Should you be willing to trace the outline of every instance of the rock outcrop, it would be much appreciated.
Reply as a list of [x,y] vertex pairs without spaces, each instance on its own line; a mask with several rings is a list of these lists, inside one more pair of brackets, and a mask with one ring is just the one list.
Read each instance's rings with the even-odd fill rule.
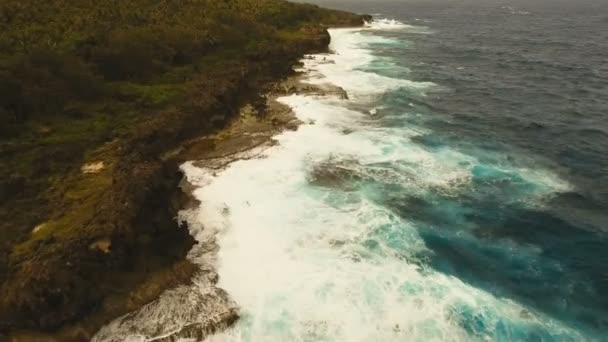
[[[182,177],[177,168],[189,155],[179,147],[196,137],[213,133],[233,120],[242,104],[254,102],[260,91],[272,81],[290,74],[293,63],[304,54],[325,51],[331,38],[323,25],[312,25],[298,33],[298,37],[273,50],[265,51],[263,57],[252,56],[248,59],[189,76],[189,87],[177,105],[150,113],[145,119],[137,122],[119,138],[105,142],[92,152],[83,163],[70,167],[52,187],[44,190],[44,208],[36,207],[38,211],[44,211],[44,221],[29,225],[28,236],[0,253],[0,340],[11,338],[15,341],[88,341],[99,328],[110,320],[142,307],[157,298],[166,289],[182,284],[188,284],[198,269],[184,258],[195,242],[184,225],[177,225],[177,212],[185,204],[178,186]],[[209,326],[183,327],[180,336],[197,336],[198,331],[209,331],[217,319],[228,325],[238,318],[237,313],[229,310],[215,318],[210,317]],[[15,177],[3,183],[1,196],[8,198],[25,186],[26,180]],[[360,16],[342,14],[341,20],[325,23],[331,25],[354,25],[362,23]]]

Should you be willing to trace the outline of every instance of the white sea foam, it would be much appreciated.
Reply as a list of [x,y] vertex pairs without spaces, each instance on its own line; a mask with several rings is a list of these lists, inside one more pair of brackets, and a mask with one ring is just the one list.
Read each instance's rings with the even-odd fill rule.
[[424,26],[412,25],[406,24],[397,20],[393,19],[381,18],[377,18],[371,22],[366,23],[366,28],[374,30],[383,31],[406,30],[411,33],[426,34],[432,33],[428,28]]
[[[331,29],[332,41],[329,47],[334,53],[317,55],[312,58],[304,60],[304,70],[309,72],[308,82],[315,84],[331,83],[344,88],[353,99],[364,99],[376,96],[398,88],[423,89],[433,86],[431,82],[417,82],[401,79],[392,78],[363,71],[363,67],[369,65],[375,58],[369,44],[394,44],[395,40],[373,35],[363,29]],[[396,25],[401,28],[408,27]]]
[[398,30],[414,28],[415,26],[410,25],[406,24],[394,19],[383,18],[379,18],[367,23],[366,22],[366,27],[378,30]]
[[[357,192],[339,192],[311,187],[306,177],[313,166],[326,161],[357,160],[345,167],[364,177],[380,177],[383,183],[395,183],[411,191],[454,191],[471,180],[471,168],[478,162],[475,158],[447,148],[439,151],[430,151],[411,143],[410,139],[426,132],[420,129],[389,128],[370,125],[368,113],[347,109],[347,104],[373,102],[370,96],[405,87],[425,88],[433,85],[388,78],[357,70],[375,58],[366,47],[369,42],[381,40],[357,30],[332,30],[334,54],[304,61],[312,83],[330,82],[347,89],[350,101],[293,95],[279,100],[291,107],[301,121],[314,123],[276,137],[280,144],[268,151],[264,158],[237,162],[221,173],[207,180],[195,194],[202,204],[201,216],[207,227],[221,232],[219,258],[220,286],[228,291],[241,306],[243,317],[234,328],[211,337],[211,341],[390,341],[406,339],[410,341],[465,341],[473,338],[460,326],[461,312],[467,312],[491,325],[485,334],[474,339],[492,340],[493,327],[501,320],[528,326],[541,325],[555,332],[578,336],[562,325],[540,314],[528,311],[518,303],[492,296],[459,280],[407,262],[409,256],[428,250],[413,225]],[[392,227],[391,234],[398,234],[400,244],[407,247],[399,252],[377,237],[379,227]],[[230,208],[230,215],[221,214],[225,205]]]
[[[386,77],[364,71],[364,67],[375,60],[369,44],[395,44],[393,40],[375,36],[372,30],[409,29],[407,25],[392,21],[377,21],[367,28],[331,30],[333,54],[317,55],[302,61],[310,83],[332,83],[346,89],[350,99],[293,95],[281,98],[305,124],[296,131],[285,132],[276,137],[280,144],[259,152],[260,158],[237,161],[222,171],[208,170],[189,162],[182,166],[190,182],[198,187],[193,194],[201,203],[199,208],[184,213],[196,238],[201,241],[217,238],[220,249],[215,260],[196,247],[189,257],[204,267],[212,263],[218,268],[220,287],[228,292],[240,307],[242,317],[235,327],[211,337],[208,341],[461,341],[494,339],[493,330],[505,322],[525,326],[541,326],[550,331],[580,337],[568,328],[511,300],[496,297],[456,279],[411,262],[414,255],[431,253],[413,223],[375,202],[364,192],[310,186],[310,171],[328,161],[341,166],[357,176],[384,184],[395,184],[411,193],[420,195],[430,192],[456,193],[470,185],[472,168],[479,163],[476,158],[449,148],[431,150],[412,142],[412,138],[429,133],[421,128],[392,128],[374,124],[375,98],[387,92],[405,88],[423,91],[434,84]],[[175,299],[180,305],[154,306],[138,319],[148,321],[144,326],[167,321],[172,329],[203,318],[190,311],[194,305]],[[463,313],[484,321],[486,332],[473,337],[462,327]],[[126,325],[110,326],[104,336],[123,331],[138,325],[136,320]],[[521,173],[532,181],[543,182],[546,177],[535,171]],[[545,192],[560,190],[561,182],[549,177]],[[203,286],[191,287],[189,291],[205,291]],[[396,239],[401,248],[390,245],[390,239]]]
[[[324,103],[322,99],[291,95],[280,100],[292,107],[301,120],[313,119],[316,123],[278,136],[280,144],[261,159],[236,162],[194,193],[202,203],[202,216],[206,226],[221,232],[219,258],[220,286],[228,291],[241,306],[243,317],[236,327],[212,337],[208,341],[390,341],[402,339],[413,341],[462,341],[471,339],[459,325],[458,310],[468,310],[473,315],[491,321],[505,318],[523,324],[542,324],[558,331],[565,329],[549,319],[532,313],[523,315],[525,308],[514,302],[493,297],[458,280],[409,263],[374,238],[378,227],[387,226],[397,227],[403,244],[408,246],[406,253],[415,253],[427,249],[412,225],[394,216],[390,212],[358,195],[337,206],[331,204],[331,191],[323,193],[309,188],[306,177],[307,165],[323,160],[332,155],[354,156],[363,161],[383,161],[386,155],[382,145],[362,133],[342,135],[335,125],[357,122],[360,114]],[[380,252],[371,252],[364,244],[373,240],[379,243]],[[430,157],[426,154],[415,159],[419,163]],[[230,207],[230,215],[221,214],[225,206]],[[421,167],[432,168],[432,161]]]

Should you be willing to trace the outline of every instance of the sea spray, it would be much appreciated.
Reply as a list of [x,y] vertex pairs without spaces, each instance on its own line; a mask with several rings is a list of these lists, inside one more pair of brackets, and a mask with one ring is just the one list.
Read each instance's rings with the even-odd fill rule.
[[[222,172],[208,179],[208,184],[194,193],[200,201],[204,224],[220,232],[218,262],[219,286],[227,290],[241,307],[242,317],[236,327],[209,339],[213,341],[389,341],[406,339],[413,341],[452,341],[501,339],[520,340],[538,336],[545,339],[575,340],[581,337],[567,326],[512,300],[497,297],[429,266],[430,251],[418,222],[398,213],[386,200],[397,193],[428,198],[435,196],[454,197],[471,190],[480,163],[475,157],[447,148],[435,151],[413,143],[411,139],[424,133],[420,127],[384,127],[380,118],[370,117],[369,111],[381,104],[383,94],[405,90],[423,91],[434,84],[392,78],[364,71],[365,66],[375,60],[369,44],[396,43],[374,35],[374,30],[409,28],[396,22],[382,22],[364,29],[332,30],[332,54],[313,56],[304,60],[304,71],[308,72],[308,82],[318,84],[329,82],[344,87],[350,98],[293,95],[279,100],[290,106],[304,124],[295,132],[283,133],[276,138],[279,144],[259,159],[235,162]],[[500,172],[517,175],[525,185],[540,180],[537,201],[566,185],[554,176],[537,178],[511,168]],[[461,214],[456,211],[454,224]]]
[[[297,131],[287,131],[275,137],[277,144],[258,152],[257,157],[235,161],[220,170],[205,168],[205,163],[187,162],[182,167],[201,205],[184,213],[197,240],[210,242],[214,253],[206,254],[207,248],[196,247],[190,257],[202,267],[217,267],[219,282],[216,289],[226,301],[217,307],[233,310],[237,305],[241,317],[234,327],[207,338],[211,341],[396,341],[546,340],[577,341],[585,338],[574,327],[497,290],[476,284],[491,276],[492,281],[506,275],[556,271],[561,265],[546,262],[542,249],[504,238],[486,239],[477,223],[495,218],[494,200],[499,197],[502,205],[516,204],[531,208],[541,208],[554,194],[568,190],[571,185],[547,170],[520,163],[500,154],[488,155],[483,151],[456,148],[428,138],[435,132],[415,123],[423,117],[414,104],[442,85],[392,77],[388,69],[399,66],[387,56],[377,57],[374,48],[397,48],[401,42],[397,38],[381,36],[383,32],[405,30],[429,32],[394,21],[380,21],[365,28],[332,30],[332,53],[309,56],[302,61],[307,82],[319,85],[329,83],[342,87],[349,96],[292,95],[280,98],[303,123]],[[106,331],[107,335],[140,338],[128,330],[139,330],[138,323],[172,322],[176,329],[203,318],[196,310],[200,294],[210,294],[207,285],[217,279],[206,279],[201,285],[184,288],[179,300],[169,296],[127,324],[113,323]],[[387,101],[396,96],[406,97],[406,106],[396,107]],[[478,278],[466,278],[461,274],[472,274]]]

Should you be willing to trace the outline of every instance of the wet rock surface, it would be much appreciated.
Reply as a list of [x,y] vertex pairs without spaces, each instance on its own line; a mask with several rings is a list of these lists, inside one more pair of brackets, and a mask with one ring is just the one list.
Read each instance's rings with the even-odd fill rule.
[[[45,225],[33,234],[31,239],[8,255],[0,255],[9,267],[0,270],[0,275],[5,277],[0,287],[0,333],[7,332],[0,340],[11,337],[15,341],[40,341],[89,340],[97,330],[110,319],[122,315],[156,299],[167,288],[189,282],[197,268],[184,258],[195,242],[189,233],[187,224],[178,225],[175,219],[179,210],[188,204],[189,199],[180,194],[179,186],[182,176],[178,169],[178,164],[207,152],[209,165],[220,168],[231,160],[231,155],[249,150],[253,147],[272,146],[271,136],[288,127],[298,127],[287,109],[272,101],[265,107],[244,106],[248,112],[240,116],[233,107],[246,104],[270,84],[268,79],[284,76],[286,68],[274,64],[264,71],[253,65],[250,73],[243,74],[240,68],[224,80],[225,86],[210,84],[224,99],[222,103],[201,103],[199,110],[224,113],[224,129],[198,125],[196,118],[201,112],[191,111],[161,113],[153,119],[134,128],[132,135],[104,146],[91,162],[72,174],[56,192],[59,199],[53,204],[58,213],[44,221]],[[253,88],[246,86],[253,79],[259,80]],[[30,233],[41,222],[30,225]],[[283,63],[290,63],[292,59],[286,57]],[[230,127],[242,127],[232,132]],[[224,320],[233,320],[229,314]],[[188,138],[198,135],[202,138]]]
[[[179,219],[187,225],[191,234],[198,242],[189,252],[188,259],[198,269],[190,284],[167,291],[158,299],[150,303],[141,309],[114,320],[95,335],[92,341],[101,342],[113,342],[124,341],[127,337],[140,336],[145,339],[157,341],[176,341],[183,337],[201,340],[213,333],[228,327],[239,319],[239,305],[231,299],[228,293],[216,285],[219,279],[215,269],[218,246],[216,242],[216,232],[206,229],[197,222],[196,217],[199,204],[190,193],[197,187],[182,178],[180,186],[188,203],[180,213]],[[263,96],[265,103],[256,109],[250,104],[243,105],[237,116],[223,129],[215,133],[191,140],[175,151],[171,151],[168,155],[179,155],[182,160],[192,159],[195,165],[219,172],[234,161],[254,158],[258,158],[264,150],[275,145],[274,136],[285,130],[296,129],[302,122],[298,121],[290,108],[276,101],[277,97],[284,96],[284,92],[276,91],[286,85],[304,87],[309,91],[322,95],[322,90],[302,83],[298,75],[272,84],[266,88]],[[230,215],[230,208],[225,208],[225,215]]]
[[[207,167],[221,169],[233,160],[256,157],[260,150],[275,145],[272,136],[285,129],[295,130],[301,124],[286,107],[275,101],[276,96],[295,93],[341,91],[306,85],[294,80],[276,83],[271,82],[293,73],[292,65],[302,54],[326,51],[330,36],[324,28],[310,28],[305,38],[266,60],[229,66],[210,75],[192,75],[194,91],[184,95],[184,103],[179,108],[150,114],[149,119],[135,124],[122,136],[106,143],[79,164],[66,169],[65,177],[43,193],[45,207],[37,207],[23,224],[27,229],[27,240],[0,251],[0,341],[89,341],[111,319],[122,316],[112,327],[138,329],[131,322],[140,321],[156,305],[167,305],[165,290],[176,287],[173,295],[186,288],[193,307],[186,325],[173,328],[170,322],[159,323],[158,328],[141,326],[141,334],[146,336],[168,331],[167,339],[182,336],[198,337],[231,324],[239,317],[237,308],[224,291],[215,287],[217,276],[213,269],[213,256],[207,267],[201,267],[199,258],[206,258],[218,251],[214,241],[194,241],[187,220],[177,223],[178,210],[196,205],[191,197],[180,190],[188,190],[177,167],[186,160],[200,159]],[[0,183],[0,199],[19,192],[27,180],[16,176]],[[96,338],[101,341],[105,335],[103,329]],[[191,295],[193,286],[203,290]]]
[[351,189],[356,182],[363,180],[363,176],[358,173],[357,170],[360,166],[356,161],[350,160],[336,160],[330,159],[314,165],[309,172],[308,179],[311,185],[322,187],[333,188],[345,190]]

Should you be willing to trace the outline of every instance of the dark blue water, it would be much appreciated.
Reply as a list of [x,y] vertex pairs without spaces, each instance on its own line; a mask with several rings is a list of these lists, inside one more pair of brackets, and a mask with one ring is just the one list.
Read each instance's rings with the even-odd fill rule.
[[277,144],[254,157],[250,155],[222,170],[205,168],[206,162],[182,165],[201,206],[183,213],[199,242],[215,237],[220,248],[210,261],[203,242],[189,254],[204,269],[217,268],[218,286],[235,301],[226,303],[225,295],[210,294],[206,278],[189,287],[165,295],[158,304],[110,324],[97,336],[97,340],[143,340],[147,330],[158,336],[160,331],[204,324],[237,304],[241,318],[231,329],[212,337],[208,341],[363,341],[608,341],[608,1],[388,0],[317,0],[320,4],[375,15],[379,20],[364,28],[331,30],[333,52],[303,59],[304,82],[341,86],[349,96],[300,94],[279,98],[302,123],[298,129],[276,135]]
[[[427,133],[415,138],[415,142],[429,150],[438,152],[447,147],[475,157],[481,163],[472,169],[472,188],[455,196],[439,192],[421,197],[387,184],[369,184],[379,194],[375,200],[411,221],[417,222],[419,232],[432,252],[417,257],[437,271],[455,276],[469,284],[533,308],[580,331],[590,340],[608,339],[608,2],[596,1],[357,1],[316,1],[323,5],[395,19],[417,27],[411,30],[388,31],[380,34],[405,42],[397,46],[378,45],[375,54],[397,63],[393,67],[379,66],[372,71],[387,76],[437,84],[423,96],[403,91],[387,93],[382,100],[383,125],[410,125],[427,129]],[[548,170],[567,186],[559,186],[537,203],[529,200],[536,193],[544,193],[552,175],[541,176],[537,183],[513,171],[520,170]],[[506,339],[544,340],[561,339],[544,331],[529,331],[520,336],[504,335]],[[483,334],[483,320],[462,315],[462,325],[473,334]],[[404,110],[418,114],[403,117]]]

